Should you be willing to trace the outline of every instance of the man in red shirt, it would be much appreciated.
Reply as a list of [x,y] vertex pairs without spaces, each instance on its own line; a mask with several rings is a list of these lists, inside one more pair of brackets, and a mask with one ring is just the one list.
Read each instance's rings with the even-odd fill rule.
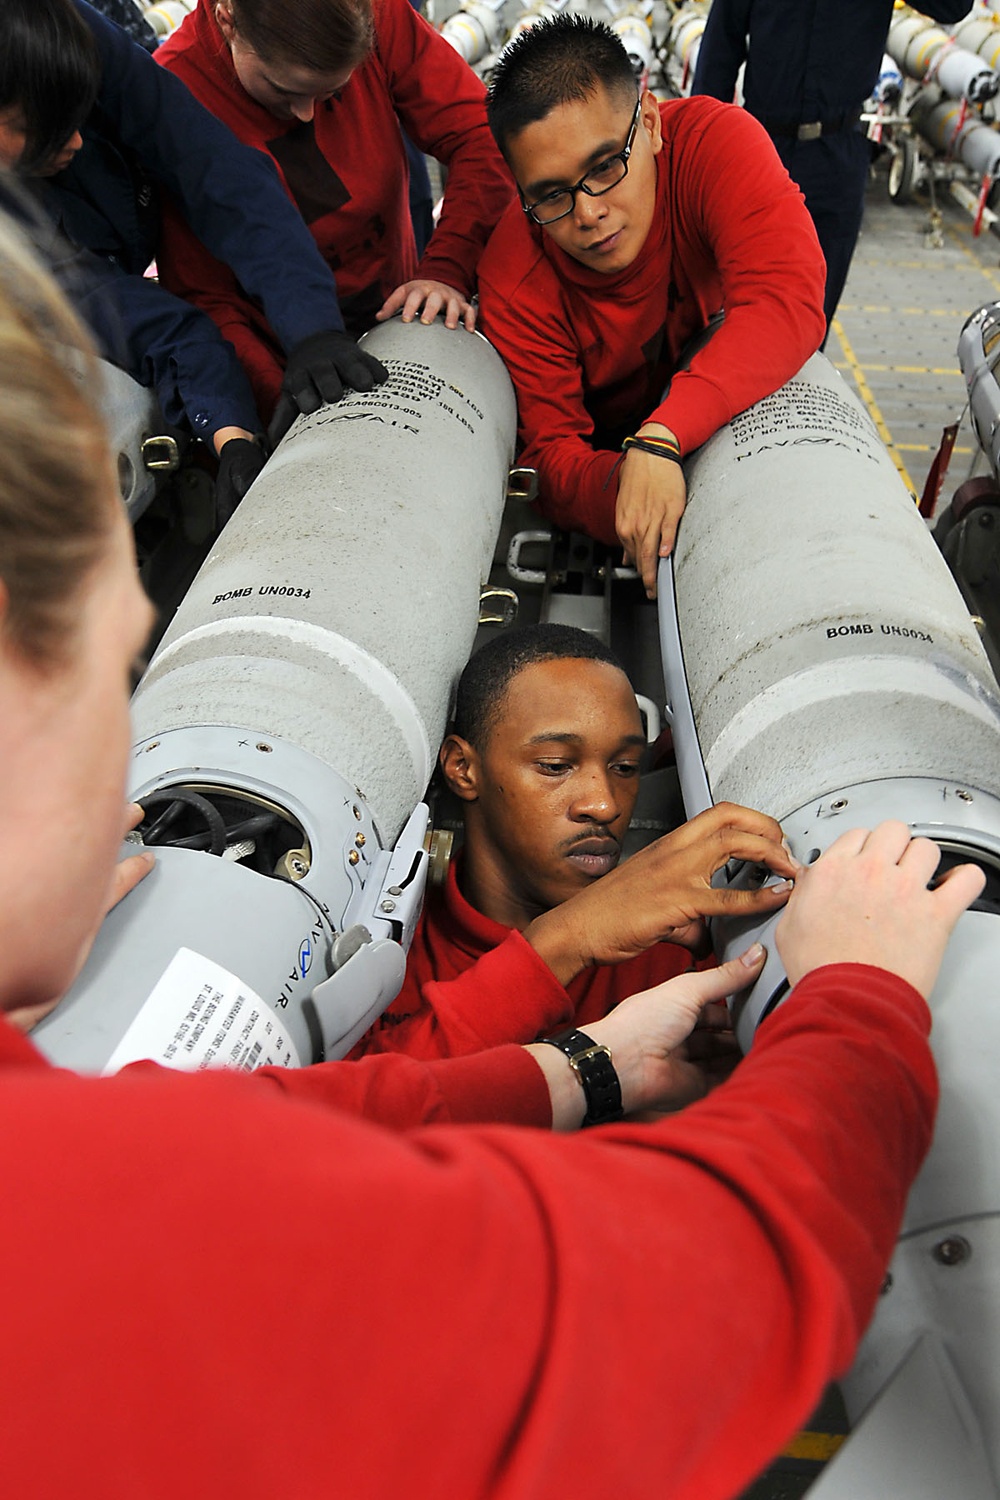
[[[639,759],[646,743],[633,689],[613,654],[589,633],[562,625],[542,625],[500,634],[474,655],[459,680],[454,727],[440,750],[441,776],[464,806],[464,846],[442,892],[432,890],[409,951],[404,989],[351,1055],[401,1050],[420,1058],[455,1056],[514,1041],[527,1043],[570,1022],[581,1027],[598,1020],[623,998],[685,971],[704,934],[703,919],[721,911],[773,911],[786,900],[790,884],[773,885],[752,893],[717,890],[712,875],[731,858],[765,864],[789,881],[797,874],[772,817],[723,803],[639,852],[617,869],[638,789]],[[704,1077],[691,1075],[695,1092],[704,1092]]]
[[[563,15],[525,31],[506,51],[492,78],[487,108],[491,128],[518,185],[521,203],[510,204],[478,268],[482,327],[506,361],[517,389],[523,463],[538,468],[541,509],[559,524],[623,546],[653,596],[658,556],[668,556],[687,495],[680,461],[738,413],[784,384],[819,346],[824,336],[824,263],[812,221],[762,127],[740,110],[708,99],[657,101],[647,90],[639,94],[625,49],[607,26],[576,15]],[[715,336],[680,369],[683,351],[721,310],[724,316]]]

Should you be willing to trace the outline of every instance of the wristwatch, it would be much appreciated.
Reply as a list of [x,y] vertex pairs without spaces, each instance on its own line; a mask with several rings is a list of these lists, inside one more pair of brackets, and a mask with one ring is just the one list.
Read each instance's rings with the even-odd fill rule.
[[566,1055],[583,1088],[587,1109],[582,1125],[591,1126],[610,1122],[623,1118],[622,1096],[620,1084],[610,1051],[606,1046],[595,1044],[590,1036],[580,1030],[571,1028],[556,1035],[541,1039],[558,1048]]

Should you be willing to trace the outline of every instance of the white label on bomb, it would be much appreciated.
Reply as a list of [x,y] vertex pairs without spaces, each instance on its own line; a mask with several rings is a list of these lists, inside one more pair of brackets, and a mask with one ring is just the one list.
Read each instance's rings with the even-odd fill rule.
[[265,1065],[295,1067],[302,1065],[294,1042],[276,1013],[243,981],[209,958],[182,946],[175,954],[102,1071],[108,1075],[137,1060],[150,1060],[185,1072],[219,1066],[248,1072]]

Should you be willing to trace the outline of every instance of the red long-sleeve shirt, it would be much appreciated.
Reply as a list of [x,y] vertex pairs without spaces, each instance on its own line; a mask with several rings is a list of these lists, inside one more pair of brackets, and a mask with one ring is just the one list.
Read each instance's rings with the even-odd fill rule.
[[841,965],[811,975],[763,1027],[753,1050],[732,1079],[704,1101],[652,1127],[623,1123],[568,1139],[524,1128],[435,1126],[396,1133],[287,1092],[254,1075],[183,1075],[133,1067],[108,1080],[50,1070],[23,1039],[0,1023],[0,1272],[6,1291],[0,1376],[0,1449],[5,1492],[22,1500],[178,1499],[400,1500],[646,1499],[720,1500],[738,1493],[811,1411],[826,1380],[846,1367],[874,1304],[910,1184],[929,1141],[935,1091],[926,1006],[906,984],[875,969]]
[[[334,275],[346,326],[357,335],[373,325],[379,307],[394,287],[416,276],[436,279],[469,294],[483,245],[513,194],[513,184],[487,128],[483,84],[459,56],[405,0],[375,0],[375,48],[335,97],[317,102],[313,122],[280,121],[242,89],[209,0],[203,0],[156,52],[156,60],[181,77],[197,98],[244,142],[272,155],[289,195],[300,209]],[[246,367],[262,414],[268,417],[278,397],[285,355],[259,308],[248,299],[229,270],[208,253],[178,214],[166,207],[158,265],[165,285],[209,312]],[[448,166],[448,181],[440,221],[418,265],[408,202],[408,170],[399,121],[420,149]]]
[[420,1059],[452,1057],[511,1042],[528,1043],[571,1023],[582,1026],[602,1018],[623,999],[690,969],[691,953],[675,944],[661,943],[626,963],[587,968],[564,988],[522,935],[482,914],[469,904],[459,889],[456,863],[451,863],[443,889],[429,892],[407,957],[406,974],[399,995],[349,1055],[354,1059],[374,1053],[401,1052]]
[[[824,335],[824,263],[810,216],[760,124],[736,107],[700,97],[659,104],[664,145],[657,158],[657,204],[647,240],[633,264],[617,275],[604,275],[567,255],[514,204],[498,225],[479,268],[481,327],[503,356],[517,390],[523,464],[539,469],[541,510],[557,523],[614,544],[617,487],[612,475],[622,437],[648,419],[662,423],[675,433],[686,455],[738,413],[784,384],[817,349]],[[677,372],[663,401],[662,390],[685,345],[721,309],[726,314],[722,326],[685,371]]]

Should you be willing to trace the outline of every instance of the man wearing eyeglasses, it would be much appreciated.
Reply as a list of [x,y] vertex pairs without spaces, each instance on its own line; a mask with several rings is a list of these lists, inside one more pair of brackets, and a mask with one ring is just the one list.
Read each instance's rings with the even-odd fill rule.
[[[520,199],[503,217],[478,268],[482,326],[507,363],[518,394],[522,462],[538,469],[541,508],[555,523],[623,547],[653,598],[658,558],[670,554],[687,494],[681,460],[738,413],[784,384],[819,346],[824,334],[824,262],[810,217],[763,129],[737,108],[706,99],[656,100],[647,90],[640,93],[625,49],[607,26],[578,15],[563,15],[530,28],[505,51],[494,73],[487,104],[491,129],[518,185]],[[722,313],[721,325],[687,365],[682,352]]]

